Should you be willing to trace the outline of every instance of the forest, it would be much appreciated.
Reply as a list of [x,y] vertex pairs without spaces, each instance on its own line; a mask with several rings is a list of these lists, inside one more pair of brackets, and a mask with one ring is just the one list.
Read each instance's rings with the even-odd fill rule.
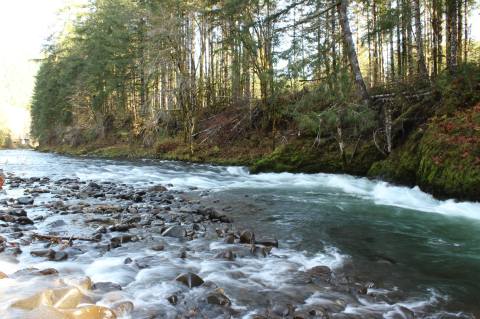
[[480,46],[472,37],[471,20],[478,3],[471,0],[356,0],[222,0],[179,1],[175,0],[97,0],[91,2],[66,23],[63,31],[54,35],[46,42],[32,102],[32,132],[44,149],[109,156],[151,156],[160,158],[250,165],[252,171],[346,172],[358,175],[378,176],[406,184],[416,184],[436,195],[475,198],[480,182],[480,121],[477,103],[480,99]]

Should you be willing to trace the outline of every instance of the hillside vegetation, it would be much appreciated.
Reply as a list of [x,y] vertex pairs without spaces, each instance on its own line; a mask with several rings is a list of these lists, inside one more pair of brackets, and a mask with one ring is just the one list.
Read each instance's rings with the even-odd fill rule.
[[40,141],[40,149],[101,156],[158,158],[249,165],[253,172],[271,171],[340,172],[383,178],[410,185],[417,184],[439,196],[479,200],[478,103],[480,99],[479,47],[470,37],[470,20],[474,2],[451,0],[404,1],[245,1],[147,1],[98,0],[92,2],[64,31],[49,42],[37,77],[32,107],[32,133]]

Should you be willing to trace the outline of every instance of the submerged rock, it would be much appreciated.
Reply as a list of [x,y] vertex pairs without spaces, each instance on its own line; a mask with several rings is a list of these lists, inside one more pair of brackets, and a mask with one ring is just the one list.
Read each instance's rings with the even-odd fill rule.
[[34,198],[32,197],[19,197],[21,198],[17,198],[16,202],[21,205],[30,205],[34,203]]

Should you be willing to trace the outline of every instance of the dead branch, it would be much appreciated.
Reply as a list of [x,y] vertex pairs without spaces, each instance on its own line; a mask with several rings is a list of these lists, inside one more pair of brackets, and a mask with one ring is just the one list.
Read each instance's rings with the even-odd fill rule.
[[32,237],[41,240],[46,240],[58,242],[64,240],[72,241],[73,240],[89,241],[96,242],[99,240],[95,238],[93,238],[77,237],[72,235],[73,236],[59,236],[49,235],[45,235],[34,233],[33,232]]

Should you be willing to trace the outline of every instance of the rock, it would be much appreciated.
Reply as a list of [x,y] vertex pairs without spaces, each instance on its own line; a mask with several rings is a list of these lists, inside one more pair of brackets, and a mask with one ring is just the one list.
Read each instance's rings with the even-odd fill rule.
[[68,259],[68,254],[66,252],[62,251],[56,251],[53,257],[53,261],[59,262],[60,261],[64,261]]
[[19,217],[15,219],[15,223],[22,225],[32,225],[35,223],[32,220],[27,217],[23,216]]
[[150,192],[163,192],[167,191],[167,188],[161,185],[156,185],[151,187],[147,190]]
[[47,249],[45,250],[33,250],[29,253],[33,256],[38,257],[45,257],[49,259],[53,259],[55,255],[55,251],[51,249]]
[[8,211],[8,214],[16,217],[26,217],[27,215],[26,211],[23,209],[12,209]]
[[16,202],[21,205],[30,205],[34,203],[34,201],[33,197],[19,197],[21,198],[17,198]]
[[47,226],[51,228],[55,228],[60,227],[66,225],[66,222],[64,220],[60,219],[58,220],[57,220],[48,224]]
[[111,238],[111,244],[113,248],[115,248],[121,246],[121,244],[129,242],[137,241],[138,239],[138,237],[134,235],[124,234],[126,235],[123,235]]
[[134,305],[132,302],[128,301],[119,301],[121,302],[117,302],[112,305],[111,308],[118,317],[125,316],[132,312],[134,309]]
[[149,249],[156,251],[163,251],[165,248],[163,244],[157,244],[153,246]]
[[185,238],[187,234],[185,229],[181,226],[180,225],[176,225],[168,228],[162,233],[162,236],[178,238]]
[[253,244],[255,241],[255,236],[253,232],[249,230],[245,230],[241,232],[240,237],[240,243],[249,244]]
[[236,256],[234,252],[230,250],[226,250],[216,255],[215,257],[219,259],[225,259],[231,261],[235,260]]
[[266,256],[270,253],[270,249],[267,247],[256,246],[255,244],[251,245],[250,251],[253,256],[260,257],[268,257]]
[[389,312],[388,315],[389,315],[388,318],[395,319],[414,319],[415,317],[415,315],[413,311],[403,306],[397,306],[396,305],[395,310]]
[[8,277],[5,273],[1,272],[0,273],[0,280],[5,278],[9,278]]
[[111,282],[96,282],[98,283],[94,283],[92,287],[92,290],[99,290],[103,293],[105,293],[113,291],[117,291],[122,290],[122,287],[118,284]]
[[56,269],[52,268],[46,268],[46,269],[38,271],[37,273],[40,275],[46,276],[53,275],[57,275],[58,273],[58,271]]
[[331,275],[331,270],[329,267],[325,266],[315,266],[315,267],[308,269],[306,272],[313,277],[315,277],[325,279],[329,279]]
[[107,230],[105,226],[100,226],[93,232],[96,234],[103,234],[107,232]]
[[261,245],[269,247],[274,247],[278,248],[278,240],[276,239],[264,239],[260,240],[254,242],[256,243],[254,244]]
[[110,309],[104,307],[93,305],[92,305],[82,307],[78,308],[61,311],[67,314],[69,319],[116,319],[117,317],[114,312]]
[[113,232],[115,231],[122,232],[128,231],[128,230],[136,227],[136,225],[134,224],[117,224],[109,227],[109,230]]
[[175,305],[178,303],[178,297],[175,295],[173,295],[167,298],[167,300],[168,300],[170,304]]
[[225,243],[230,244],[234,244],[235,240],[235,236],[233,234],[229,234],[225,237],[224,241]]
[[204,282],[202,278],[201,278],[197,275],[193,273],[189,272],[190,273],[185,273],[178,276],[175,280],[185,285],[190,288],[201,286]]
[[224,293],[219,290],[209,294],[207,297],[207,303],[221,306],[230,306],[231,304],[231,302],[228,297],[223,294]]

